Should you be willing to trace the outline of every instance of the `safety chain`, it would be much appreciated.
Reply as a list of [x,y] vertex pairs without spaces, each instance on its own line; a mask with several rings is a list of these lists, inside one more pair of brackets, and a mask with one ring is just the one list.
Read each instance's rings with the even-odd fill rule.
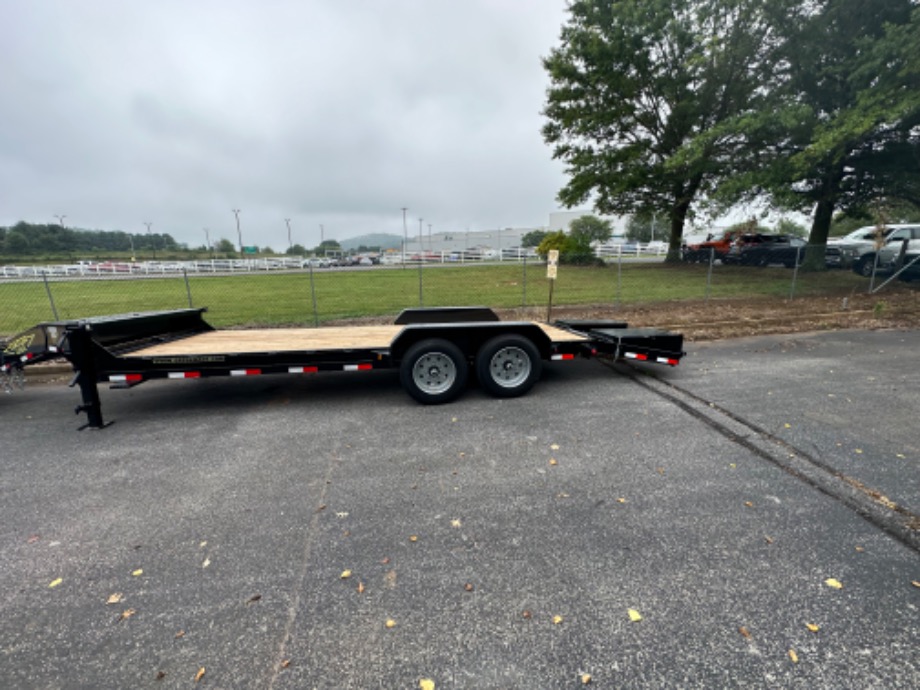
[[21,391],[25,389],[25,380],[24,369],[21,367],[14,366],[9,373],[0,369],[0,385],[6,394],[11,394],[16,387]]

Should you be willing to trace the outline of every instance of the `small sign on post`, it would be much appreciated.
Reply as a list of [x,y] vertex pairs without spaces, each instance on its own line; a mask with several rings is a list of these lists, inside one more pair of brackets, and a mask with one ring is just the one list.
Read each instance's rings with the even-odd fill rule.
[[559,254],[559,249],[548,250],[547,257],[547,278],[550,282],[547,315],[547,323],[551,323],[551,315],[554,285],[557,277],[557,273]]

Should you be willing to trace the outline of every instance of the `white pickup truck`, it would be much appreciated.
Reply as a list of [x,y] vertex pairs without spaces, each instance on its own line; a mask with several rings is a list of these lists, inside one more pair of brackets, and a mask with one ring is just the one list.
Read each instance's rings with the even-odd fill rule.
[[[914,225],[898,225],[888,234],[883,245],[877,250],[863,252],[853,264],[853,270],[861,275],[868,277],[876,273],[893,273],[899,266],[898,262],[901,258],[902,252],[906,252],[905,256],[910,258],[903,262],[908,264],[912,257],[920,254],[920,224]],[[907,247],[903,247],[906,241]]]

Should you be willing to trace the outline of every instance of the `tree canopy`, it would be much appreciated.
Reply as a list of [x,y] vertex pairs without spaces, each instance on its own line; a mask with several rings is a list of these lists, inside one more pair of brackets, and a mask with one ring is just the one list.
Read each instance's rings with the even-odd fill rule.
[[117,231],[84,230],[63,227],[59,224],[32,224],[21,221],[10,227],[0,227],[0,254],[16,256],[102,252],[107,251],[130,252],[133,248],[135,252],[169,251],[181,248],[169,233],[134,234]]
[[681,235],[695,200],[712,189],[729,172],[721,163],[731,142],[713,138],[687,155],[687,144],[719,124],[754,108],[769,74],[764,57],[774,40],[765,11],[766,0],[574,0],[569,7],[569,20],[562,30],[560,43],[543,62],[551,81],[544,113],[547,119],[542,131],[545,141],[553,146],[553,157],[564,161],[569,180],[557,197],[568,208],[592,199],[598,212],[624,215],[658,210],[667,218],[670,232],[669,260],[678,260]]

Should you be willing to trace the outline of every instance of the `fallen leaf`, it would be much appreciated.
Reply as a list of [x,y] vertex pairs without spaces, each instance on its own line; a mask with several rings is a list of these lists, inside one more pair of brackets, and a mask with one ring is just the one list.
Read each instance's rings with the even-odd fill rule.
[[143,575],[143,569],[136,569],[131,573],[133,577],[138,577],[142,575]]
[[175,634],[174,638],[176,639],[180,639],[185,636],[185,632],[184,630],[180,630]]
[[863,454],[863,451],[864,450],[856,448],[854,452],[857,454]]
[[906,459],[906,457],[905,455],[901,453],[897,453],[896,456],[897,458],[902,459]]
[[363,582],[359,581],[357,588],[357,593],[362,594],[365,590],[365,586]]
[[554,443],[549,447],[553,450],[557,450],[561,447],[558,444]]
[[124,599],[124,595],[121,593],[114,593],[107,598],[106,604],[114,604],[121,603]]
[[203,562],[201,567],[204,568],[208,568],[211,563],[210,559],[208,558],[206,558]]
[[320,512],[326,509],[326,504],[322,504],[318,506],[315,512]]
[[530,611],[525,609],[522,613],[522,617],[526,619],[531,619],[532,615]]
[[200,681],[203,676],[204,676],[206,671],[205,667],[201,667],[196,674],[194,679],[196,683]]
[[736,463],[730,463],[729,467],[732,469],[736,469],[737,466]]
[[838,589],[842,589],[844,585],[837,580],[833,578],[829,578],[825,580],[825,584],[833,588]]
[[385,627],[390,629],[395,627],[396,625],[396,621],[392,619],[388,619],[385,623]]
[[199,548],[203,548],[206,547],[208,542],[206,541],[201,541],[199,545]]
[[435,683],[433,680],[425,678],[426,679],[420,679],[419,684],[419,690],[435,690]]
[[565,492],[561,492],[555,496],[557,498],[563,499],[571,497],[569,496],[571,495]]
[[343,536],[346,537],[350,537],[351,533],[350,530],[346,530],[343,530]]
[[459,528],[463,525],[462,524],[460,519],[455,519],[451,520],[451,526],[455,528]]
[[663,476],[665,473],[665,469],[662,467],[657,467],[656,470],[658,474]]
[[245,603],[248,605],[257,602],[261,600],[262,596],[261,594],[255,594],[249,598]]
[[818,625],[810,623],[808,623],[804,624],[806,625],[807,629],[814,633],[818,632],[820,628]]
[[910,582],[915,587],[920,588],[920,581],[915,580]]
[[790,649],[788,653],[789,657],[793,663],[798,663],[798,657],[796,653],[793,649]]
[[409,537],[409,541],[414,543],[418,541],[418,536],[416,535],[412,535]]
[[753,503],[750,501],[746,501],[744,504],[745,506],[750,508],[753,507]]
[[32,535],[27,539],[27,543],[30,544],[36,543],[40,540],[40,536],[36,535]]
[[136,614],[136,609],[125,609],[120,615],[116,622],[119,622],[127,619]]
[[466,583],[464,586],[465,591],[470,592],[474,591],[474,586],[470,583]]
[[615,500],[619,503],[624,504],[627,502],[627,499],[623,497],[620,497]]
[[166,672],[162,671],[158,671],[156,677],[157,681],[161,680],[167,676]]
[[554,458],[550,458],[549,463],[552,466],[556,466],[558,463],[558,461]]
[[791,428],[791,424],[787,423],[785,423],[784,426],[784,428],[789,429]]
[[855,549],[857,552],[861,553],[865,551],[864,547],[860,546],[856,546]]
[[339,579],[347,579],[351,577],[352,573],[353,572],[349,569],[347,569],[342,572]]
[[280,665],[282,669],[285,669],[289,667],[291,663],[291,659],[286,659],[282,661]]
[[633,609],[628,609],[628,613],[629,617],[632,622],[638,622],[642,620],[642,616],[637,610]]
[[563,617],[559,615],[555,615],[552,620],[553,624],[557,625],[562,623],[563,621]]
[[769,536],[765,536],[765,540],[768,544],[772,544],[774,543],[774,539],[773,538]]
[[592,680],[592,676],[589,674],[582,674],[580,679],[582,684],[585,685],[590,684]]
[[741,626],[738,630],[739,632],[744,638],[749,640],[753,638],[751,634],[745,626]]
[[390,563],[390,559],[389,557],[385,557],[381,560],[381,564],[386,565]]
[[451,419],[451,423],[456,423],[457,421],[457,417],[452,417]]
[[50,588],[54,588],[58,586],[63,582],[62,578],[58,578],[49,583],[48,587]]

